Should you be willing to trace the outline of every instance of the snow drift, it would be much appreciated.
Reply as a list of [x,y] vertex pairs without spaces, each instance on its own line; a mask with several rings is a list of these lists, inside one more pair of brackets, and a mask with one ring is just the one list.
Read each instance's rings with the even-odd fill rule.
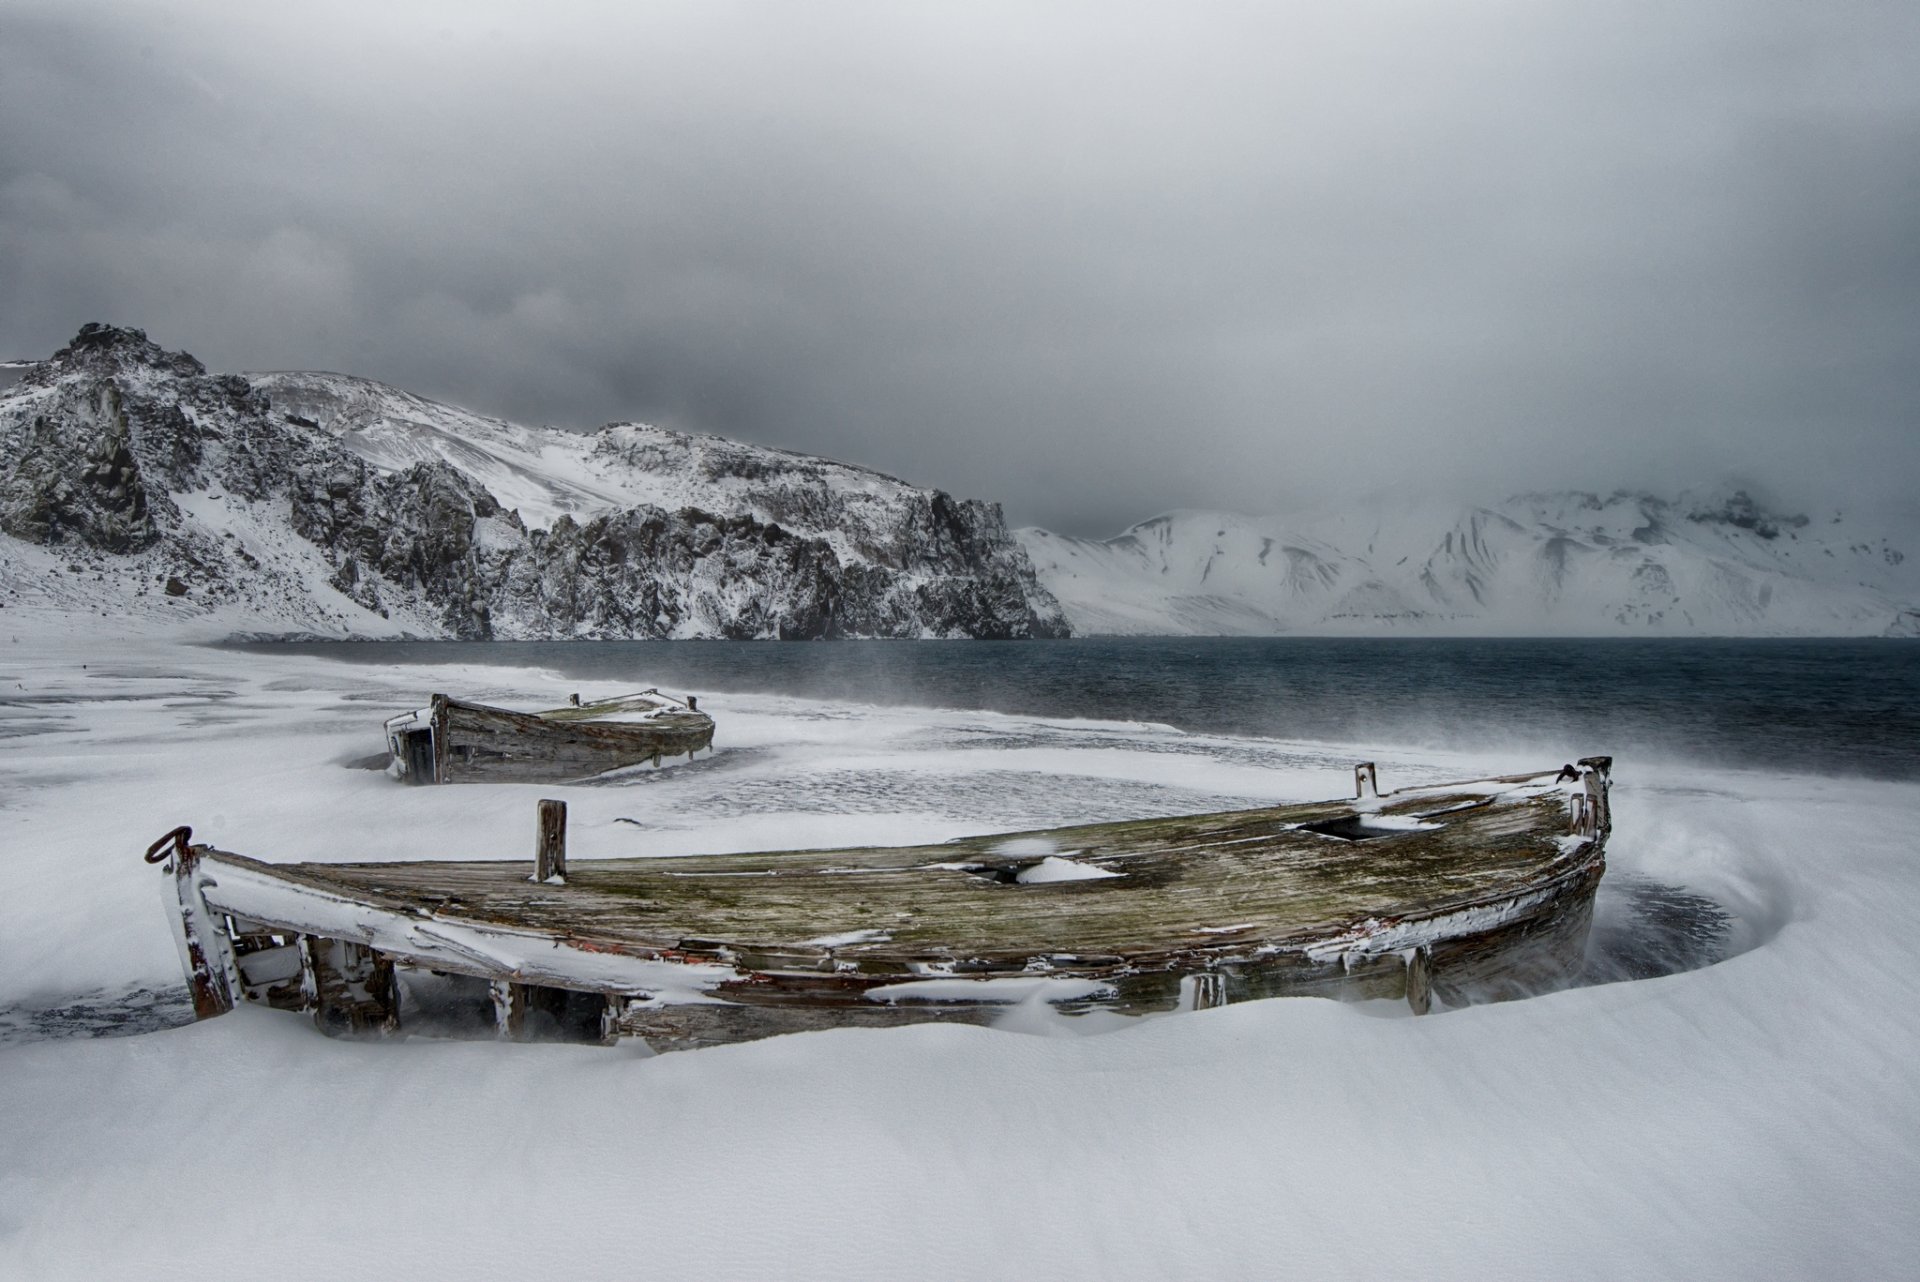
[[[119,1037],[90,1013],[156,1013],[181,984],[157,872],[138,853],[170,824],[278,860],[531,854],[538,787],[407,789],[352,763],[379,746],[378,720],[437,683],[512,702],[555,703],[580,684],[554,672],[364,665],[89,635],[81,617],[0,638],[0,849],[11,855],[0,942],[0,1277],[190,1279],[302,1262],[357,1277],[1070,1278],[1885,1278],[1905,1276],[1920,1245],[1920,1028],[1912,1018],[1910,935],[1920,898],[1912,835],[1920,786],[1764,771],[1673,770],[1638,757],[1620,759],[1608,882],[1640,875],[1708,897],[1733,915],[1730,955],[1716,965],[1412,1019],[1403,1004],[1278,1000],[1102,1026],[1013,1003],[1003,1029],[835,1030],[651,1060],[638,1048],[330,1040],[299,1019],[247,1009],[211,1022]],[[727,741],[712,760],[621,787],[567,787],[573,858],[938,839],[977,830],[1320,796],[1350,776],[1355,750],[1174,732],[1168,727],[822,703],[714,690]],[[1417,754],[1368,746],[1391,783],[1462,777],[1529,765],[1529,754]]]

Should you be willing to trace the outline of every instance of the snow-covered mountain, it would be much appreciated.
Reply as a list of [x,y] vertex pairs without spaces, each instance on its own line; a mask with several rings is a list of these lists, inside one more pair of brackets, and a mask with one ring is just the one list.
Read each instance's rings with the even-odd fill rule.
[[1490,507],[1336,511],[1302,519],[1185,510],[1158,516],[1103,542],[1026,529],[1015,532],[1078,634],[1414,633],[1788,635],[1920,635],[1920,558],[1836,513],[1813,517],[1770,512],[1740,489],[1662,498],[1639,492],[1522,494]]
[[871,471],[796,454],[626,423],[587,433],[529,428],[469,413],[363,379],[331,374],[210,375],[190,355],[162,350],[139,331],[90,324],[50,361],[31,363],[0,398],[0,602],[117,614],[205,615],[228,627],[254,631],[524,638],[931,636],[1012,637],[1065,635],[1066,624],[994,505],[909,485]]
[[577,637],[1053,636],[1080,633],[1244,634],[1397,632],[1920,635],[1920,564],[1906,545],[1841,514],[1781,515],[1738,490],[1682,495],[1533,493],[1471,510],[1356,504],[1321,514],[1258,518],[1197,510],[1167,513],[1103,542],[1004,527],[999,509],[828,460],[630,423],[583,433],[528,427],[455,409],[373,381],[333,373],[208,374],[193,357],[159,348],[138,331],[91,325],[49,361],[10,363],[0,381],[0,606],[40,603],[62,610],[206,619],[224,630],[520,638]]

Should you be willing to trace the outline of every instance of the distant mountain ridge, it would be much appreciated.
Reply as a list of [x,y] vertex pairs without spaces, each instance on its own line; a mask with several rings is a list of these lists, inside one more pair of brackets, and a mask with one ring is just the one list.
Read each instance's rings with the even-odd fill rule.
[[1483,633],[1546,635],[1920,635],[1920,564],[1884,534],[1869,533],[1837,513],[1818,518],[1770,511],[1741,489],[1661,497],[1638,492],[1522,494],[1484,508],[1416,507],[1396,512],[1336,511],[1311,517],[1250,517],[1221,512],[1177,511],[1143,522],[1108,540],[1081,539],[1032,528],[1015,531],[1045,584],[1080,634]]
[[1069,634],[1475,633],[1679,635],[1920,635],[1920,562],[1903,543],[1840,514],[1783,514],[1736,488],[1663,497],[1638,492],[1525,494],[1482,507],[1350,505],[1315,514],[1257,517],[1205,511],[1169,512],[1103,541],[1006,528],[997,505],[952,496],[831,460],[626,422],[580,433],[512,424],[349,375],[315,372],[219,375],[131,330],[91,324],[50,360],[10,363],[0,391],[0,607],[29,602],[114,615],[209,619],[242,632],[495,638],[796,637],[1049,637]]
[[91,324],[50,360],[30,364],[0,394],[0,599],[166,617],[215,614],[253,632],[518,638],[933,636],[1003,638],[1065,635],[1066,625],[996,507],[827,460],[629,423],[583,433],[524,427],[449,407],[372,381],[334,374],[219,375],[131,330]]

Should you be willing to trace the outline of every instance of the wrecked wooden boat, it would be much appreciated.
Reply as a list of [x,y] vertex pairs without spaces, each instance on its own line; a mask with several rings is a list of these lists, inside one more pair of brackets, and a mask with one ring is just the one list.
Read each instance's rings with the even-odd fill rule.
[[569,706],[535,713],[518,712],[433,694],[429,706],[385,721],[390,758],[389,772],[407,783],[496,782],[568,782],[649,763],[657,767],[669,758],[711,748],[715,723],[699,709],[694,695],[682,700],[651,690],[581,704],[577,695]]
[[1099,1010],[1141,1015],[1286,995],[1405,999],[1414,1009],[1520,997],[1565,986],[1579,974],[1609,827],[1609,758],[1592,757],[1554,772],[1377,792],[1372,765],[1357,768],[1356,799],[995,835],[926,846],[565,862],[565,803],[542,801],[535,861],[271,864],[197,844],[179,828],[147,852],[173,874],[167,898],[198,1015],[219,1015],[243,999],[311,1015],[327,1033],[394,1034],[432,1001],[464,1003],[473,1029],[508,1038],[611,1041],[634,1035],[665,1051],[805,1030],[940,1021],[989,1023],[1012,1002],[1044,1002],[1069,1015]]

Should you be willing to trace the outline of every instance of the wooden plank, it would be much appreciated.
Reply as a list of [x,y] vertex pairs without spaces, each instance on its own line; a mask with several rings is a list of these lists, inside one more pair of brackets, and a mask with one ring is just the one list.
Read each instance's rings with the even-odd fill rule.
[[184,837],[176,843],[170,860],[172,909],[170,917],[197,1019],[212,1018],[232,1010],[238,998],[238,984],[228,936],[220,916],[206,904],[201,887],[201,861],[211,848],[187,845]]
[[888,1028],[920,1023],[990,1024],[1006,1012],[1006,1006],[979,1006],[956,1003],[937,1006],[905,1007],[808,1008],[796,1006],[704,1004],[654,1006],[636,1005],[620,1020],[620,1034],[641,1037],[655,1051],[673,1051],[736,1043],[792,1033],[838,1028]]
[[[1268,944],[1325,937],[1366,919],[1442,912],[1552,884],[1586,862],[1585,852],[1563,852],[1557,840],[1568,829],[1564,797],[1557,792],[1463,812],[1438,830],[1397,832],[1362,841],[1343,841],[1299,829],[1299,822],[1351,812],[1340,803],[1084,827],[1023,836],[1071,853],[1075,861],[1120,876],[1040,885],[1012,884],[1007,871],[1039,860],[996,853],[1018,834],[932,846],[647,860],[597,860],[571,867],[566,887],[541,887],[503,863],[299,865],[276,870],[349,895],[376,894],[397,904],[588,940],[679,951],[689,939],[724,940],[729,948],[859,964],[1004,957],[1014,970],[1041,952],[1167,953],[1258,940]],[[1412,805],[1439,808],[1471,798],[1442,795],[1417,797]],[[829,948],[809,939],[862,932],[867,938]]]
[[401,737],[404,754],[402,773],[407,782],[414,784],[428,784],[437,782],[438,762],[433,731],[429,728],[402,732]]

